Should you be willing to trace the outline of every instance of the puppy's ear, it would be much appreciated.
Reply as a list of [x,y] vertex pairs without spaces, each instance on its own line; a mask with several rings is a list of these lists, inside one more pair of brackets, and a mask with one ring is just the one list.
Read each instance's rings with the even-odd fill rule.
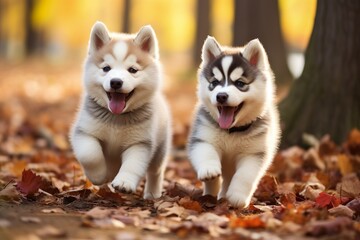
[[220,45],[213,36],[208,36],[205,41],[202,48],[202,65],[205,65],[212,61],[222,53]]
[[89,54],[90,54],[100,49],[105,45],[110,42],[111,39],[108,31],[104,23],[98,21],[93,25],[90,36],[89,50]]
[[137,34],[134,40],[134,43],[139,46],[142,50],[150,54],[153,58],[158,59],[159,57],[158,41],[157,40],[156,35],[153,29],[150,25],[145,25],[147,26],[142,27]]
[[253,39],[245,46],[243,52],[243,56],[248,60],[251,65],[256,67],[262,70],[266,70],[269,68],[269,64],[267,55],[262,45],[258,39]]

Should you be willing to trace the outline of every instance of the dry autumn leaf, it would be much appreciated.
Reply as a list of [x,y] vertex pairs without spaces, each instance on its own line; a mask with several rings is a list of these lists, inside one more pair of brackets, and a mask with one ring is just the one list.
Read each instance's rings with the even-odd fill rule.
[[22,174],[22,177],[20,181],[18,183],[17,181],[17,186],[16,186],[19,191],[26,196],[32,195],[33,194],[37,192],[42,185],[43,183],[43,179],[30,170],[24,170]]
[[326,207],[330,208],[339,206],[339,205],[341,202],[341,200],[337,197],[333,195],[331,195],[325,192],[321,192],[317,198],[316,197],[315,202],[321,207]]

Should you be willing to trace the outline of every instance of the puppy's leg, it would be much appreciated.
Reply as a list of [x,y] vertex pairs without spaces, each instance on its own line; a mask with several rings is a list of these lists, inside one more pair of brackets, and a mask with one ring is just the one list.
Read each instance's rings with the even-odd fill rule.
[[123,152],[122,157],[122,164],[118,173],[112,182],[112,186],[119,191],[128,193],[135,192],[140,179],[144,176],[149,164],[150,159],[151,155],[150,146],[147,144],[137,144],[130,147]]
[[198,177],[201,181],[205,181],[205,185],[204,194],[215,194],[216,197],[219,188],[219,180],[215,180],[221,175],[221,163],[219,154],[211,144],[204,142],[199,142],[192,145],[189,152],[191,162],[196,172]]
[[235,171],[235,165],[229,164],[226,165],[224,161],[223,163],[222,168],[222,182],[221,189],[218,195],[218,199],[225,198],[228,190],[228,188]]
[[232,206],[236,207],[243,208],[248,206],[251,200],[251,198],[256,189],[258,184],[266,169],[262,158],[257,155],[249,155],[241,158],[237,160],[236,171],[232,179],[227,192],[226,197]]
[[81,164],[84,170],[87,177],[92,183],[96,185],[100,185],[106,183],[108,179],[107,178],[107,170],[106,163],[101,145],[97,139],[84,133],[75,134],[72,138],[72,144],[75,155],[78,160]]
[[204,195],[208,195],[217,196],[218,193],[220,188],[221,182],[220,177],[216,177],[216,178],[206,181],[204,181]]
[[161,197],[161,195],[163,183],[164,174],[166,166],[166,160],[168,144],[163,143],[159,145],[155,153],[153,158],[150,163],[149,167],[146,174],[146,180],[144,192],[144,198],[147,199],[155,199]]

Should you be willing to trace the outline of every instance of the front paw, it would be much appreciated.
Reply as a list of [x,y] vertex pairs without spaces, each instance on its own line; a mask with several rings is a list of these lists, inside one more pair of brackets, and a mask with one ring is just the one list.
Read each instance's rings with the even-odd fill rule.
[[136,192],[136,184],[131,181],[130,181],[126,179],[118,178],[119,177],[115,178],[111,184],[114,189],[120,192],[125,193],[132,193]]
[[233,207],[243,209],[241,208],[245,208],[250,204],[251,196],[248,196],[242,193],[241,193],[234,191],[228,191],[226,195],[226,198]]
[[197,173],[198,177],[201,181],[209,181],[214,179],[220,176],[221,176],[221,169],[218,167],[205,167],[200,169],[199,169]]

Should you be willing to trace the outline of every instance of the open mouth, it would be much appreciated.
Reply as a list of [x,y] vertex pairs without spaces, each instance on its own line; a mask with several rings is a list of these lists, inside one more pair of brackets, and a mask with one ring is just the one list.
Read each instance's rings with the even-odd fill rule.
[[234,121],[236,114],[240,111],[244,104],[244,102],[242,102],[242,103],[235,107],[230,106],[220,105],[218,106],[219,116],[220,114],[218,121],[220,128],[225,129],[229,129],[232,124]]
[[107,96],[108,96],[109,102],[108,107],[110,111],[114,114],[121,114],[126,106],[126,103],[134,93],[134,90],[129,93],[111,92],[106,92]]

